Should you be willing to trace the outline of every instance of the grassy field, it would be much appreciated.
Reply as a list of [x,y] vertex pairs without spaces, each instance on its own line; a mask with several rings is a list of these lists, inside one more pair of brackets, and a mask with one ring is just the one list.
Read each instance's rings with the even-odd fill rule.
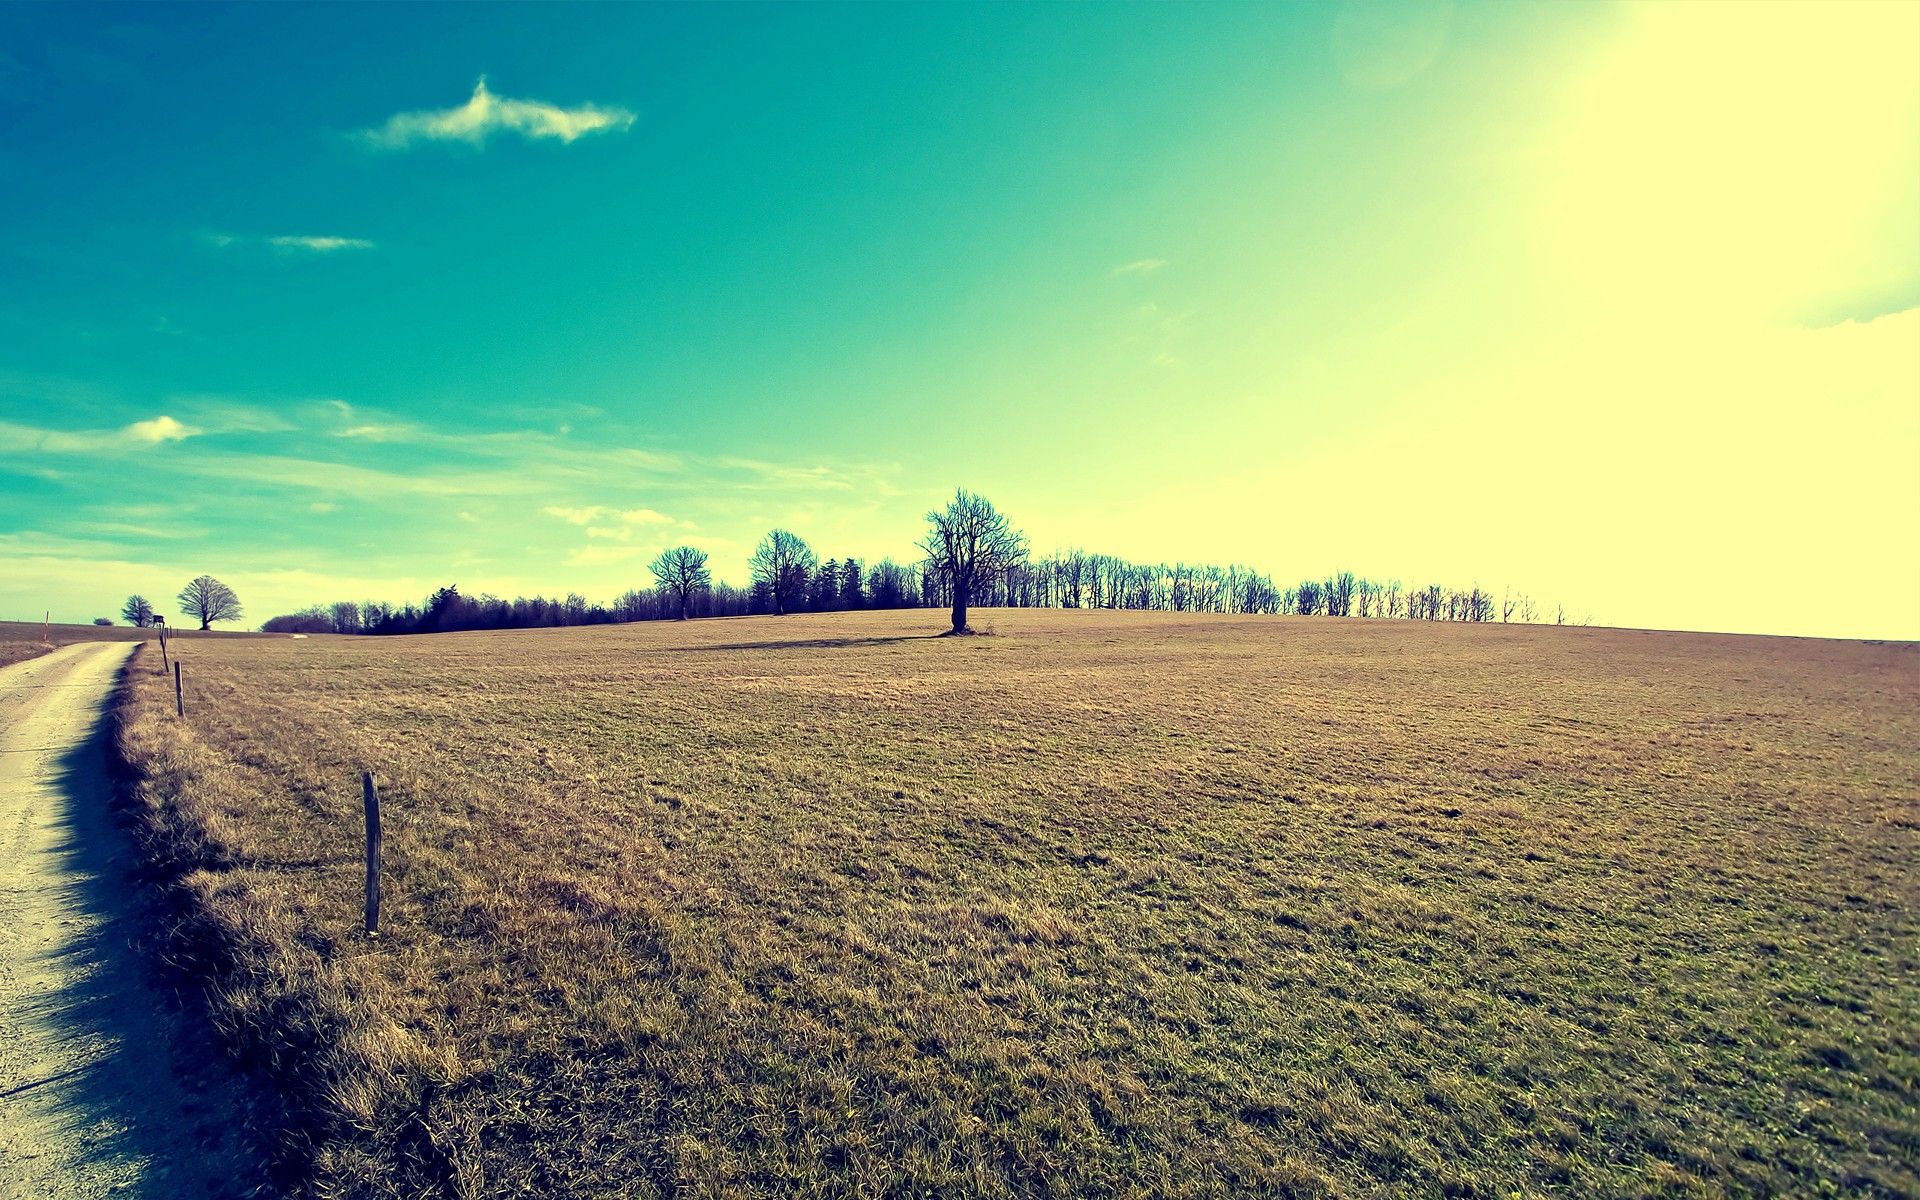
[[143,640],[153,632],[126,626],[107,627],[57,624],[49,626],[36,622],[0,622],[0,667],[45,653],[70,642],[109,640]]
[[[186,646],[190,718],[176,724],[149,646],[128,677],[120,742],[139,771],[135,815],[187,908],[174,952],[209,977],[222,1031],[284,1097],[282,1168],[314,1195],[819,1196],[1629,1195],[1768,1192],[1912,1196],[1920,1182],[1920,653],[1915,647],[1574,629],[1072,612],[982,612],[993,637],[933,640],[940,613],[772,618],[402,639],[214,640]],[[387,795],[388,908],[378,941],[360,935],[360,768],[375,769]]]
[[[0,622],[0,667],[40,655],[70,643],[100,641],[144,641],[157,638],[159,631],[122,625],[110,626],[55,624],[47,626],[37,622]],[[200,639],[257,638],[273,636],[247,632],[211,631],[206,632],[171,629],[168,638]]]

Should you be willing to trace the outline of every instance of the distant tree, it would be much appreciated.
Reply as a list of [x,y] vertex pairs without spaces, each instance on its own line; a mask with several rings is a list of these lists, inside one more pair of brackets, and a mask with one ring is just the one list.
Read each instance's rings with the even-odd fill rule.
[[1327,615],[1341,617],[1351,616],[1356,587],[1356,577],[1351,571],[1339,573],[1327,579],[1323,585],[1323,599]]
[[111,627],[114,623],[113,619],[108,617],[98,617],[93,620],[93,624],[96,626]]
[[1323,583],[1315,580],[1304,580],[1294,590],[1294,601],[1293,610],[1296,614],[1305,616],[1322,615],[1325,611],[1325,597]]
[[1084,551],[1074,547],[1057,558],[1057,574],[1062,586],[1062,608],[1081,608],[1083,594],[1089,582],[1089,559]]
[[333,631],[333,621],[328,611],[317,606],[295,613],[272,617],[261,625],[262,632],[286,634],[325,634]]
[[1473,622],[1486,622],[1493,619],[1495,604],[1493,594],[1475,585],[1464,599],[1464,619]]
[[121,615],[128,623],[138,627],[145,627],[154,623],[155,617],[150,603],[142,596],[135,594],[128,597],[121,611]]
[[631,622],[645,619],[655,611],[655,595],[635,589],[630,589],[615,600],[613,610],[616,620],[624,622]]
[[361,619],[361,606],[352,602],[336,602],[330,606],[329,613],[332,632],[340,634],[355,634],[360,632],[362,624]]
[[454,631],[466,627],[465,619],[466,599],[457,591],[457,585],[448,585],[437,590],[429,597],[425,611],[416,615],[410,607],[406,611],[407,623],[415,626],[413,631],[426,632]]
[[910,591],[905,570],[889,559],[884,559],[870,570],[867,583],[867,600],[873,608],[887,609],[906,607],[910,600]]
[[749,563],[753,581],[757,588],[764,586],[775,613],[780,615],[801,606],[817,557],[807,543],[797,535],[783,529],[773,529],[759,544]]
[[707,553],[690,546],[683,545],[664,550],[648,566],[662,590],[676,596],[678,603],[678,619],[688,619],[693,596],[710,585],[711,579]]
[[818,566],[809,582],[807,592],[807,607],[814,611],[831,611],[838,608],[839,593],[840,567],[837,559],[830,559]]
[[975,594],[990,587],[995,577],[1010,565],[1026,560],[1027,540],[985,498],[961,489],[945,509],[928,512],[929,531],[919,544],[929,567],[951,591],[951,633],[968,633],[967,611]]
[[843,564],[837,606],[844,610],[856,610],[865,607],[866,601],[862,586],[862,573],[861,564],[850,556]]
[[196,578],[183,588],[178,597],[188,616],[199,621],[201,630],[209,630],[215,621],[231,621],[240,619],[243,615],[242,606],[236,594],[226,585],[208,575],[203,575]]

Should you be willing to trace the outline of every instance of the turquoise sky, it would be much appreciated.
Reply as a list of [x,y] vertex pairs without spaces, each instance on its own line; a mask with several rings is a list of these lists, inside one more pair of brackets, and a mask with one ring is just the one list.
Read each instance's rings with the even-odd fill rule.
[[1074,544],[1144,559],[1243,561],[1287,578],[1336,570],[1524,590],[1605,623],[1854,636],[1920,637],[1920,5],[1417,4],[986,7],[15,6],[0,7],[0,616],[90,620],[137,590],[161,603],[201,571],[233,583],[255,620],[318,600],[417,598],[433,587],[611,596],[647,581],[645,559],[680,540],[710,549],[719,577],[743,581],[750,544],[775,523],[798,530],[825,556],[908,557],[926,509],[959,484],[988,493],[1046,550]]

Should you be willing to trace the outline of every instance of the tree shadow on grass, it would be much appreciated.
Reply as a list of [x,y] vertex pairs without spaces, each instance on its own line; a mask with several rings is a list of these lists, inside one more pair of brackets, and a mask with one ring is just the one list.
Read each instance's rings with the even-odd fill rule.
[[115,820],[109,717],[103,709],[74,748],[52,763],[41,784],[54,838],[52,846],[27,853],[48,871],[20,882],[40,895],[22,905],[44,920],[35,946],[10,945],[21,974],[49,980],[11,1000],[22,1036],[15,1047],[24,1077],[0,1095],[0,1110],[11,1114],[9,1143],[39,1160],[28,1165],[34,1184],[154,1200],[176,1197],[239,1197],[260,1194],[265,1175],[247,1111],[227,1059],[213,1040],[196,1005],[165,986],[141,947],[157,945],[161,914],[137,881],[140,854],[131,837]]
[[824,649],[833,649],[939,639],[946,634],[930,634],[877,637],[864,637],[782,640],[671,647],[672,652],[691,653],[722,651]]

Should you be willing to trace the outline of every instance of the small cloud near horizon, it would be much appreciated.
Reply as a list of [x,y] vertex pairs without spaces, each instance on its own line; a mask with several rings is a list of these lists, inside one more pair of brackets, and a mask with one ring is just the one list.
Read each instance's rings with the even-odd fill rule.
[[541,101],[513,99],[496,95],[487,86],[485,77],[481,77],[467,103],[454,108],[397,113],[379,127],[362,131],[358,136],[366,144],[383,149],[403,149],[419,141],[462,142],[479,148],[496,132],[514,132],[532,140],[555,139],[566,145],[593,132],[628,130],[637,118],[634,113],[623,108],[584,104],[569,109]]
[[1152,274],[1167,266],[1167,260],[1155,258],[1147,258],[1132,261],[1115,267],[1110,271],[1110,277],[1144,276]]

